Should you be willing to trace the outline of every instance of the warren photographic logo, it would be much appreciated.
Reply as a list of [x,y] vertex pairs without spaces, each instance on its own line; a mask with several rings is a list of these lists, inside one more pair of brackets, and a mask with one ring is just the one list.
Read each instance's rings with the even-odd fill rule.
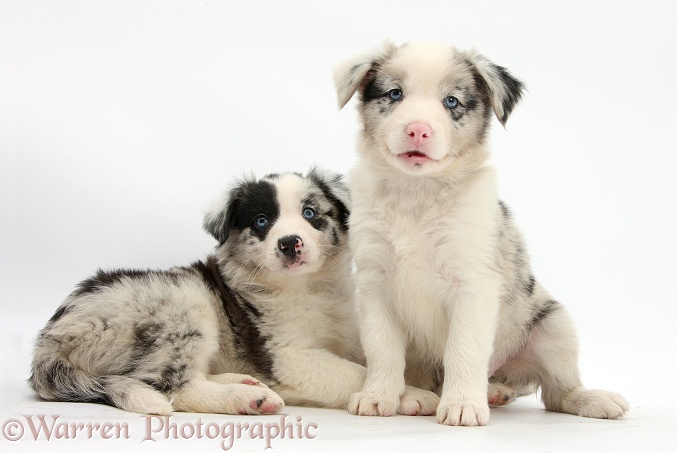
[[274,442],[283,440],[288,441],[311,440],[316,439],[319,426],[315,423],[305,423],[300,415],[294,418],[283,415],[273,421],[255,421],[259,418],[252,418],[252,422],[216,421],[205,422],[201,419],[177,422],[170,416],[142,416],[139,423],[85,422],[69,421],[58,415],[24,415],[19,417],[3,420],[1,436],[7,441],[16,442],[27,439],[36,442],[65,442],[78,439],[129,440],[139,439],[140,443],[202,439],[217,440],[221,449],[228,452],[238,442],[259,442],[265,450],[274,448]]

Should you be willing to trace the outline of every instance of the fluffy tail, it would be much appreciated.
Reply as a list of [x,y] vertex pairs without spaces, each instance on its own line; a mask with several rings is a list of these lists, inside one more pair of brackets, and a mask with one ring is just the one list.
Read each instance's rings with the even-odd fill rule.
[[57,355],[45,358],[35,357],[32,366],[31,375],[28,381],[32,389],[41,397],[50,401],[83,402],[108,404],[128,411],[140,413],[166,415],[172,412],[173,408],[166,396],[143,382],[127,376],[118,375],[104,376],[94,376],[74,366],[66,359]]

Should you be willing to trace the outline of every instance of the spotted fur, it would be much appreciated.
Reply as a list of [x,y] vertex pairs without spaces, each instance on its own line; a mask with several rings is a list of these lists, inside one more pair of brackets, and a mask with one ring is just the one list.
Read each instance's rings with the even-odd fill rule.
[[[77,286],[40,331],[35,345],[30,385],[44,400],[105,403],[133,412],[163,414],[175,411],[260,414],[279,411],[284,403],[345,408],[350,395],[361,387],[365,376],[356,324],[350,254],[347,249],[349,194],[340,176],[314,168],[306,176],[290,173],[241,180],[217,199],[205,217],[204,228],[219,242],[214,254],[202,261],[164,271],[142,270],[101,270]],[[282,254],[280,239],[292,235],[299,238],[299,246]],[[304,208],[313,209],[313,219],[303,218]],[[258,229],[255,221],[265,215],[266,226]]]
[[353,197],[350,246],[356,263],[363,346],[370,370],[364,388],[350,399],[349,412],[362,415],[389,415],[397,411],[406,383],[441,394],[437,420],[448,425],[485,425],[489,419],[489,406],[509,402],[512,396],[540,387],[546,409],[599,418],[619,418],[628,408],[627,401],[614,393],[583,388],[577,366],[577,344],[572,324],[564,307],[553,299],[533,276],[524,242],[506,205],[498,200],[494,171],[485,163],[489,155],[486,138],[493,115],[504,124],[522,96],[524,85],[506,70],[474,51],[462,51],[446,45],[419,43],[398,46],[388,43],[347,61],[336,69],[335,82],[340,108],[356,94],[362,126],[358,142],[359,161],[350,178]]

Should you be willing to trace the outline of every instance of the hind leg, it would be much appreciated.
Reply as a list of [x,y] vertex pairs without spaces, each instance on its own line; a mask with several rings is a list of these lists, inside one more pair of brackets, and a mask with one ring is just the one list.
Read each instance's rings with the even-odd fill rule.
[[128,411],[145,414],[164,415],[168,415],[173,411],[173,407],[166,395],[156,390],[150,386],[136,379],[124,376],[110,376],[103,378],[107,396],[111,401],[114,406]]
[[494,376],[495,381],[500,382],[513,388],[528,388],[534,384],[540,385],[542,390],[541,398],[547,410],[594,418],[614,419],[623,415],[629,408],[628,403],[619,394],[602,390],[590,390],[583,387],[579,376],[578,365],[578,349],[576,337],[570,318],[564,308],[560,306],[532,328],[529,340],[523,352],[496,372]]
[[176,391],[172,400],[174,408],[178,411],[189,412],[235,414],[248,414],[255,415],[276,413],[284,407],[284,402],[276,393],[266,387],[262,387],[258,385],[235,383],[222,384],[210,380],[194,378]]
[[487,397],[488,403],[490,407],[498,407],[507,405],[514,401],[516,397],[516,392],[511,388],[503,384],[492,382],[490,382],[488,386],[488,393]]
[[222,373],[224,374],[212,375],[207,375],[207,380],[221,384],[242,384],[256,386],[264,388],[269,388],[269,387],[257,379],[249,375],[233,373]]

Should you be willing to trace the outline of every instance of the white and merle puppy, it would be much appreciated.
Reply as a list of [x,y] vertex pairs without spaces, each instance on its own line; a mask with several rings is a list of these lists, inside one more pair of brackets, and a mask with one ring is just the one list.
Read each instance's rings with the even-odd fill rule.
[[100,402],[138,413],[163,414],[178,411],[242,414],[275,413],[286,403],[345,408],[351,394],[361,388],[366,373],[363,366],[353,363],[362,359],[358,336],[351,260],[347,245],[349,194],[340,176],[314,169],[306,176],[290,173],[240,181],[215,203],[205,218],[204,227],[219,243],[214,255],[188,266],[163,271],[105,270],[79,284],[38,334],[29,383],[42,398],[55,401]]
[[395,412],[406,383],[442,394],[436,419],[446,425],[484,425],[489,421],[489,406],[511,401],[513,395],[540,386],[546,409],[598,418],[617,418],[629,409],[626,401],[618,394],[600,390],[587,390],[582,386],[577,366],[577,341],[568,313],[533,277],[524,243],[505,205],[498,200],[494,171],[487,164],[487,135],[493,111],[503,125],[522,94],[523,84],[499,66],[473,51],[460,51],[449,46],[424,43],[396,46],[389,43],[348,61],[337,69],[334,78],[341,108],[359,91],[359,110],[363,127],[358,140],[359,161],[351,176],[352,209],[350,246],[356,263],[362,338],[369,372],[363,390],[351,397],[349,412],[362,415],[389,415]]

